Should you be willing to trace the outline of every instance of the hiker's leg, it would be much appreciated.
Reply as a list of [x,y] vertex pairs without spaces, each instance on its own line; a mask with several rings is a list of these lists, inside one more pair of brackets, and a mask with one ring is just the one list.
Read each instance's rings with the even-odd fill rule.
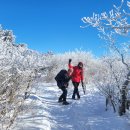
[[76,90],[77,98],[80,99],[79,90],[78,89],[79,83],[76,83]]
[[73,99],[75,99],[75,96],[77,92],[76,82],[72,82],[74,87],[72,98]]
[[63,101],[66,102],[67,93],[67,89],[65,87],[61,90],[63,90]]

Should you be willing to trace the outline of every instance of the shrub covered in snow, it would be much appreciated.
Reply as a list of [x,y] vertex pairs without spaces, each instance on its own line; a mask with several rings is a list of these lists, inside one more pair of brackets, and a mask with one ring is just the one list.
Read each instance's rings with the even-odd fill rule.
[[15,44],[15,36],[14,36],[12,31],[8,30],[4,30],[0,27],[0,129],[5,129],[10,127],[13,123],[15,119],[20,111],[20,108],[23,104],[25,99],[26,93],[31,86],[31,85],[35,80],[40,69],[41,68],[49,68],[45,63],[48,59],[47,60],[48,55],[38,53],[38,52],[28,49],[26,45],[24,44]]

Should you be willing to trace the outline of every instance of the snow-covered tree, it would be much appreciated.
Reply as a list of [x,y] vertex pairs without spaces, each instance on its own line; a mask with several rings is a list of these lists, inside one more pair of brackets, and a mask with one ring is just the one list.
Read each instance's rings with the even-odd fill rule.
[[46,77],[46,82],[47,80],[49,81],[53,81],[54,83],[54,78],[58,72],[62,69],[66,69],[67,71],[68,67],[68,63],[69,59],[72,59],[72,64],[75,66],[79,65],[78,64],[78,62],[83,62],[84,66],[83,68],[84,70],[84,75],[85,79],[84,80],[86,83],[91,82],[93,77],[92,77],[95,72],[96,74],[96,68],[98,59],[95,58],[90,52],[79,50],[75,50],[75,51],[63,53],[64,54],[55,54],[51,57],[50,58],[49,60],[48,58],[48,65],[52,66],[52,68],[50,68],[49,72]]
[[[118,6],[114,5],[112,10],[111,10],[107,13],[108,12],[104,12],[100,14],[95,14],[94,12],[92,17],[83,17],[82,20],[85,24],[86,25],[82,27],[84,28],[90,26],[91,26],[97,29],[100,34],[99,33],[99,37],[105,40],[107,44],[107,46],[114,54],[118,54],[118,57],[124,66],[126,67],[127,71],[125,71],[124,80],[120,82],[122,87],[121,90],[121,108],[120,113],[121,115],[126,112],[125,111],[126,107],[125,108],[126,100],[126,90],[129,83],[130,69],[129,69],[130,67],[129,60],[128,60],[130,48],[129,50],[129,43],[130,42],[126,41],[129,36],[129,31],[130,27],[129,18],[130,15],[129,10],[130,6],[130,2],[128,1],[121,0],[121,4]],[[120,79],[121,78],[117,77],[115,78],[114,78],[113,83],[118,81],[119,83]],[[124,35],[126,37],[124,43],[120,42],[120,38],[121,40]],[[111,67],[111,69],[114,68],[114,64],[113,63],[109,63],[109,64]],[[114,76],[117,72],[115,70],[110,73]],[[109,86],[111,83],[110,81],[110,83]]]
[[41,73],[41,68],[49,68],[49,65],[46,64],[47,58],[48,60],[49,55],[43,54],[41,54],[35,51],[28,49],[26,45],[24,44],[16,44],[15,41],[15,36],[14,36],[12,31],[8,30],[4,30],[1,26],[0,31],[0,129],[4,130],[5,129],[9,129],[10,127],[13,123],[20,111],[25,99],[26,99],[27,93],[30,89],[32,85],[32,83],[34,83],[38,73]]

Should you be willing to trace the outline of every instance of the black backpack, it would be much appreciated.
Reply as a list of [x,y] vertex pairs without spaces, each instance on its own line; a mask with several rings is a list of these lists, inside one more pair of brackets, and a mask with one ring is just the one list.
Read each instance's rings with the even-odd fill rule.
[[56,76],[55,79],[57,82],[57,86],[60,88],[64,87],[68,87],[68,83],[70,79],[70,75],[69,77],[68,74],[67,70],[63,70],[65,69],[61,70]]
[[57,82],[60,81],[64,81],[68,72],[66,71],[68,70],[63,70],[65,69],[61,70],[56,76],[55,79]]

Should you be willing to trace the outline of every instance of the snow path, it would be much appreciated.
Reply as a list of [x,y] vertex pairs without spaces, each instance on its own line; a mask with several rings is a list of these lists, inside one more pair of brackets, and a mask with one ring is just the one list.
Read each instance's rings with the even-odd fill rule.
[[[13,129],[16,130],[130,130],[130,124],[125,117],[121,117],[119,116],[115,113],[111,109],[106,112],[105,110],[104,99],[98,92],[96,89],[91,86],[87,86],[87,94],[83,95],[82,89],[80,89],[81,99],[79,100],[72,100],[71,98],[72,92],[71,85],[68,91],[68,97],[70,98],[66,99],[72,104],[64,106],[57,102],[58,98],[61,93],[61,92],[57,87],[55,84],[41,84],[38,89],[37,93],[34,95],[32,94],[27,101],[27,103],[24,109],[28,108],[28,106],[31,106],[31,111],[27,111],[27,114],[19,117],[17,121],[17,126]],[[30,104],[31,101],[31,105]]]

